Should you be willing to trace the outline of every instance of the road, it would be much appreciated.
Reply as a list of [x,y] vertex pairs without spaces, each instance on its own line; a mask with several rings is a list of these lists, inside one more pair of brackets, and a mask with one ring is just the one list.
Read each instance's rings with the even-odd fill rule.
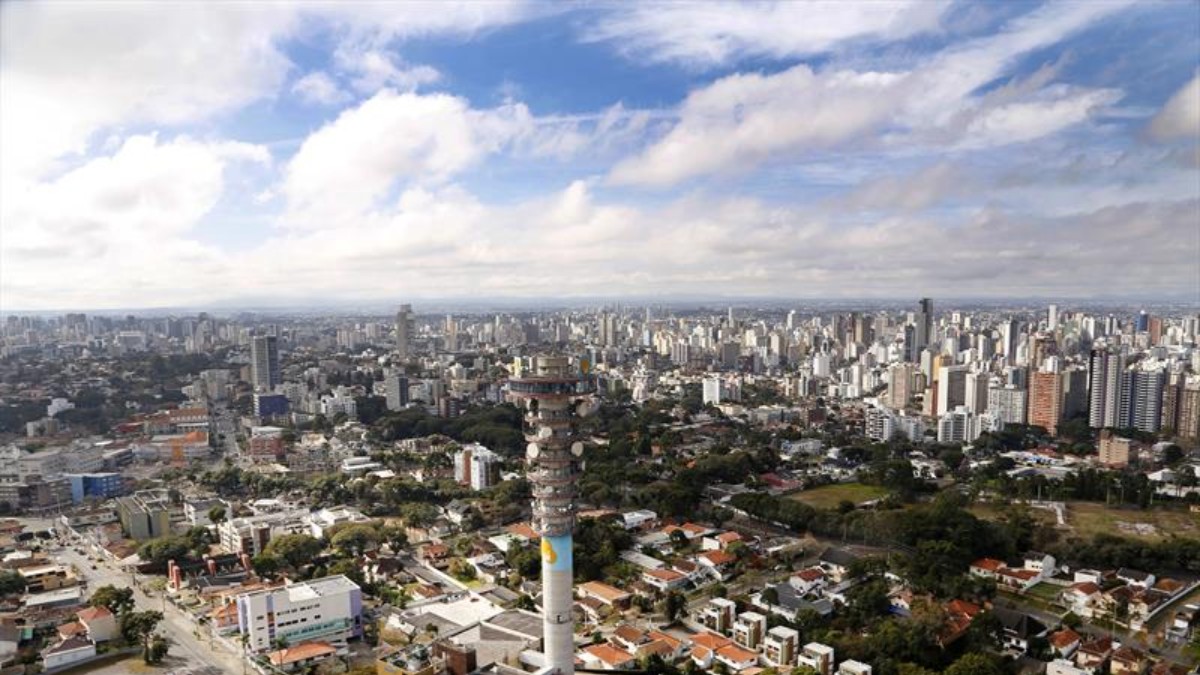
[[242,668],[240,655],[232,653],[213,641],[197,637],[197,629],[193,622],[178,609],[165,600],[162,593],[154,593],[154,597],[148,596],[142,587],[148,578],[119,570],[114,563],[107,561],[96,563],[85,555],[79,555],[72,547],[63,547],[52,555],[62,563],[73,565],[80,575],[87,580],[89,592],[103,585],[134,588],[135,607],[141,611],[155,610],[163,613],[164,618],[157,629],[170,640],[173,671],[183,669],[194,675],[214,675],[240,672]]

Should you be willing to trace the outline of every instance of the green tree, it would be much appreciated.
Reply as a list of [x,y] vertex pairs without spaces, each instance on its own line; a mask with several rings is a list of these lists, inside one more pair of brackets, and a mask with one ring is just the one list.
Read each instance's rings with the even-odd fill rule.
[[687,605],[687,599],[682,593],[672,590],[666,594],[661,604],[661,610],[669,623],[674,623],[685,612]]
[[143,648],[143,657],[146,662],[150,664],[151,646],[151,638],[157,626],[163,620],[163,614],[158,611],[128,611],[120,616],[119,625],[122,636],[128,644],[141,644]]
[[378,531],[373,525],[366,523],[357,523],[348,526],[337,532],[331,540],[331,544],[345,555],[360,556],[367,550],[373,548],[378,544],[380,539]]
[[1006,671],[999,662],[996,656],[978,653],[969,653],[959,658],[944,671],[944,675],[1006,675]]
[[18,572],[11,570],[0,571],[0,596],[6,596],[24,593],[26,588],[24,577]]
[[207,513],[207,517],[213,524],[218,525],[225,521],[226,517],[226,510],[224,506],[218,505],[212,507]]
[[325,548],[321,541],[308,535],[300,534],[285,534],[271,539],[264,551],[265,554],[275,557],[294,570],[298,570],[315,559]]
[[134,607],[133,589],[125,587],[115,587],[111,585],[105,585],[96,589],[87,603],[93,607],[105,607],[115,615],[122,615]]

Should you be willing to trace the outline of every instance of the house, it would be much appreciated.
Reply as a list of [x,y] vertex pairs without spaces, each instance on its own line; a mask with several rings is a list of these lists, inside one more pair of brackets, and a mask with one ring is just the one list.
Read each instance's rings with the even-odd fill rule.
[[1023,592],[1027,591],[1034,586],[1041,582],[1042,578],[1037,571],[1023,568],[1019,569],[1004,567],[997,571],[995,578],[999,584]]
[[1093,670],[1082,668],[1075,665],[1069,660],[1060,658],[1054,660],[1046,665],[1046,675],[1093,675]]
[[654,511],[648,510],[635,510],[621,514],[622,524],[626,530],[635,530],[651,527],[658,521],[658,515]]
[[736,542],[741,542],[744,540],[738,532],[728,531],[717,534],[706,536],[702,539],[701,546],[702,550],[708,551],[717,550],[726,550],[729,545]]
[[642,580],[662,592],[679,589],[687,585],[689,578],[676,570],[663,568],[659,569],[651,569],[643,571],[642,576]]
[[419,549],[419,555],[422,560],[436,567],[439,567],[447,565],[451,556],[451,550],[446,544],[440,543],[431,543],[423,546]]
[[1082,643],[1075,654],[1075,664],[1081,668],[1095,670],[1101,667],[1108,659],[1112,653],[1114,647],[1112,638],[1107,635]]
[[731,574],[736,562],[736,557],[724,550],[714,550],[701,553],[696,556],[696,562],[710,575],[720,581],[728,579]]
[[849,573],[851,567],[860,557],[844,549],[829,547],[819,557],[819,564],[833,580],[837,584],[845,580]]
[[1147,657],[1143,652],[1130,646],[1121,646],[1113,652],[1110,658],[1110,675],[1140,675],[1149,665]]
[[969,571],[972,575],[984,578],[996,578],[998,572],[1007,567],[1004,562],[996,559],[988,558],[982,558],[972,562],[969,567]]
[[577,590],[581,598],[591,598],[605,605],[618,610],[624,610],[628,608],[632,597],[630,593],[605,583],[597,581],[591,581],[578,585]]
[[74,636],[61,641],[42,652],[43,670],[58,669],[90,659],[96,655],[95,644],[85,637],[81,636]]
[[104,606],[98,607],[89,607],[76,612],[77,621],[84,626],[89,638],[96,643],[104,642],[116,639],[120,635],[116,619],[111,611]]
[[788,583],[800,593],[806,595],[817,590],[824,587],[826,582],[826,575],[823,569],[817,566],[813,566],[799,571],[790,577]]
[[8,665],[17,655],[22,637],[23,630],[15,625],[8,623],[0,623],[0,665]]
[[797,666],[806,666],[815,670],[821,675],[828,675],[832,673],[835,661],[835,651],[833,647],[817,642],[810,642],[804,646],[797,658]]
[[1090,582],[1094,584],[1099,585],[1103,583],[1104,576],[1102,572],[1092,569],[1077,569],[1072,576],[1075,583]]
[[286,671],[306,671],[312,666],[337,654],[338,649],[328,642],[320,641],[306,642],[268,653],[267,657],[270,663],[277,668]]
[[716,653],[718,649],[733,645],[731,640],[715,633],[699,633],[691,637],[691,658],[694,664],[700,668],[707,670],[713,665]]
[[1065,627],[1049,635],[1048,640],[1052,649],[1057,656],[1064,658],[1068,658],[1079,648],[1081,641],[1080,635],[1073,630]]
[[1057,573],[1056,560],[1053,556],[1039,552],[1031,551],[1025,554],[1023,565],[1024,569],[1036,571],[1039,576],[1039,580],[1043,580],[1052,577]]
[[1060,592],[1059,597],[1060,601],[1069,611],[1086,618],[1093,616],[1093,607],[1102,594],[1098,585],[1089,581],[1075,583]]
[[684,641],[660,631],[651,631],[647,634],[651,641],[638,649],[637,656],[641,657],[653,653],[658,655],[670,664],[676,662],[686,655],[687,648]]
[[1153,574],[1129,568],[1121,568],[1116,572],[1116,577],[1127,584],[1133,586],[1138,586],[1142,588],[1148,588],[1152,587],[1155,581],[1155,577]]
[[611,637],[610,641],[620,648],[631,653],[637,652],[640,647],[652,641],[646,632],[628,623],[619,624]]
[[965,634],[977,616],[983,611],[979,605],[960,599],[953,599],[945,605],[945,625],[939,639],[940,644],[944,647],[951,644]]
[[734,644],[730,644],[716,650],[715,655],[715,659],[726,666],[731,672],[740,672],[757,666],[758,660],[758,655],[756,651],[749,650]]
[[1003,629],[1003,643],[1005,647],[1019,653],[1025,653],[1028,649],[1030,640],[1039,637],[1044,637],[1048,629],[1041,622],[1029,615],[1018,611],[1001,608],[994,608],[993,613],[999,620]]
[[581,656],[584,662],[591,667],[611,670],[630,669],[636,664],[636,660],[632,654],[607,643],[588,645],[581,650]]

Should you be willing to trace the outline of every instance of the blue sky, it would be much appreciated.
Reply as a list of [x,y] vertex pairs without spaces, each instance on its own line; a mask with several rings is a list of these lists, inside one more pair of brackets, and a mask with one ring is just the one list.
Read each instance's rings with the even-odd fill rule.
[[185,306],[276,299],[282,303],[477,297],[763,296],[804,298],[936,296],[1102,298],[1107,294],[1200,301],[1200,4],[1192,2],[975,3],[971,2],[543,3],[499,0],[485,3],[6,3],[0,13],[0,310]]

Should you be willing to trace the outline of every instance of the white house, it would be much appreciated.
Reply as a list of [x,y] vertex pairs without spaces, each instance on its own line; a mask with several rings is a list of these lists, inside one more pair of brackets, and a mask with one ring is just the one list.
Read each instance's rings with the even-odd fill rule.
[[42,652],[43,670],[57,669],[92,658],[96,655],[95,645],[90,639],[80,636],[74,636],[64,640]]

